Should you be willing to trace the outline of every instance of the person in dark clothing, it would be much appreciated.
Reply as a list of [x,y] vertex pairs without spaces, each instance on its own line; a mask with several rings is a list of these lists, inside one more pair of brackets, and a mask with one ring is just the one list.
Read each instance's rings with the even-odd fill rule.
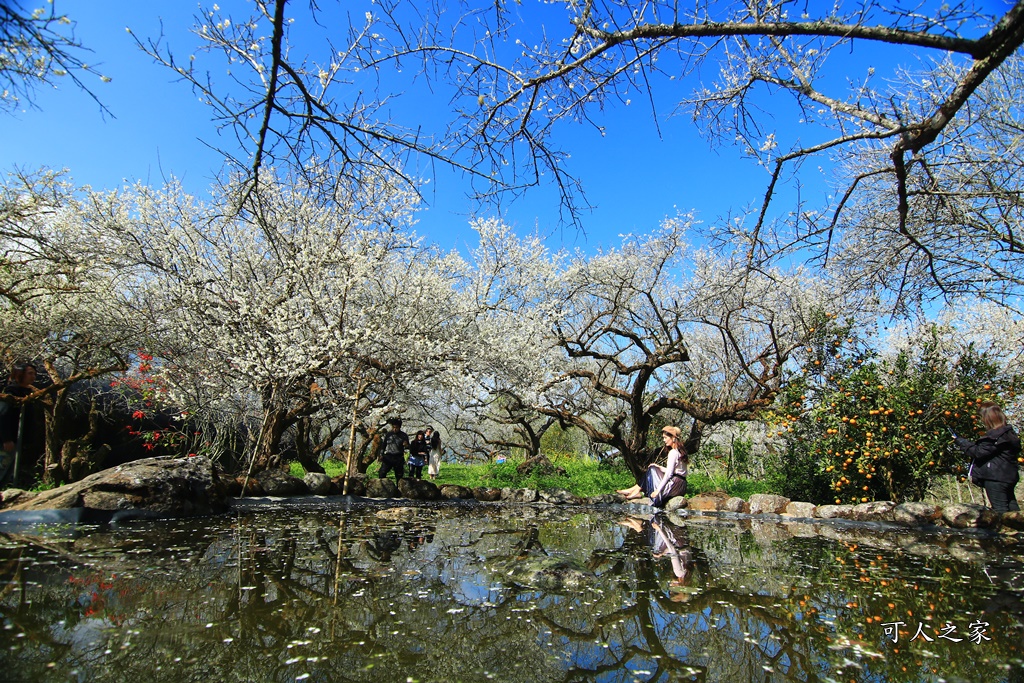
[[411,478],[421,479],[423,468],[426,464],[428,455],[429,445],[425,438],[425,432],[420,429],[416,434],[409,446],[409,458],[408,462]]
[[382,459],[378,477],[383,480],[391,470],[395,471],[396,481],[404,477],[405,451],[410,446],[408,435],[401,430],[402,420],[393,418],[388,421],[391,429],[382,436]]
[[[14,463],[16,452],[19,448],[24,449],[25,431],[26,427],[22,418],[28,409],[21,404],[11,402],[3,404],[0,414],[0,469],[0,482],[5,479]],[[10,384],[4,389],[4,393],[17,397],[27,396],[37,389],[34,385],[38,371],[33,364],[25,364],[12,371]]]
[[997,512],[1018,511],[1020,508],[1013,489],[1019,480],[1018,459],[1021,454],[1021,443],[1018,435],[1006,421],[1005,415],[999,405],[986,401],[980,405],[979,416],[988,431],[975,442],[959,436],[954,437],[957,446],[972,459],[970,474],[971,480],[985,488],[992,509]]

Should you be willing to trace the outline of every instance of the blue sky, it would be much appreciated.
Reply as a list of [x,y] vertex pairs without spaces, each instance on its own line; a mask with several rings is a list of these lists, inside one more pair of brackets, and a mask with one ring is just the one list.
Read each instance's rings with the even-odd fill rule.
[[[115,118],[105,117],[91,98],[67,85],[37,92],[35,107],[0,117],[0,168],[68,168],[76,183],[111,189],[134,179],[160,185],[164,177],[175,175],[194,193],[203,194],[221,167],[221,156],[209,146],[231,142],[218,134],[209,109],[200,103],[187,84],[175,81],[174,74],[139,51],[125,27],[142,37],[156,37],[162,28],[173,50],[183,56],[194,50],[198,41],[187,33],[198,5],[191,2],[142,3],[119,0],[57,0],[57,8],[77,21],[76,35],[94,54],[89,57],[112,82],[88,81]],[[595,211],[583,215],[584,233],[560,226],[556,193],[550,187],[533,190],[502,214],[524,233],[536,228],[549,237],[551,246],[607,247],[617,244],[621,233],[650,231],[666,216],[693,209],[704,222],[761,200],[768,178],[767,172],[741,157],[738,149],[727,146],[714,151],[685,114],[660,123],[660,137],[648,107],[635,101],[629,106],[614,106],[599,115],[608,132],[604,138],[587,126],[564,124],[558,133],[562,146],[573,154],[568,171],[579,175]],[[420,215],[419,232],[444,247],[459,246],[472,238],[466,227],[473,205],[465,197],[468,185],[460,175],[441,169],[424,188],[429,208]],[[822,175],[816,164],[806,164],[800,179],[813,191],[823,192]],[[671,92],[657,92],[659,111],[669,111],[674,99],[691,92],[688,85]],[[229,13],[246,4],[240,0],[223,0],[221,9]],[[783,113],[775,122],[795,133]],[[532,0],[523,0],[522,12],[529,16]],[[294,41],[297,52],[314,49]]]

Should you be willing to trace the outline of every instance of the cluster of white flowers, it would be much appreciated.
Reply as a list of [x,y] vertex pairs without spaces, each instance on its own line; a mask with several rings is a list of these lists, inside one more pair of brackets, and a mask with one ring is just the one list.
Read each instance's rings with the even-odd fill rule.
[[[141,184],[113,193],[77,191],[53,177],[7,189],[2,207],[8,230],[0,279],[6,321],[0,337],[6,356],[61,358],[64,364],[107,366],[142,349],[158,358],[154,371],[180,408],[205,419],[265,426],[260,438],[275,439],[300,417],[338,428],[355,416],[367,428],[388,414],[414,406],[424,414],[472,410],[476,424],[489,417],[498,432],[544,426],[553,419],[582,428],[592,439],[623,448],[644,436],[652,418],[663,410],[677,410],[704,426],[752,418],[772,401],[821,312],[837,312],[851,296],[842,281],[825,281],[801,269],[749,268],[745,259],[692,249],[686,241],[696,222],[686,214],[667,220],[649,235],[624,235],[621,246],[594,254],[550,252],[538,236],[520,236],[500,220],[475,220],[479,243],[466,257],[428,245],[412,229],[417,196],[381,176],[348,190],[311,168],[306,176],[265,181],[240,210],[235,202],[246,188],[228,184],[213,201],[198,201],[173,183],[159,190]],[[987,344],[1007,350],[1020,340],[1019,323],[989,328]],[[848,304],[852,310],[871,310],[859,301]]]

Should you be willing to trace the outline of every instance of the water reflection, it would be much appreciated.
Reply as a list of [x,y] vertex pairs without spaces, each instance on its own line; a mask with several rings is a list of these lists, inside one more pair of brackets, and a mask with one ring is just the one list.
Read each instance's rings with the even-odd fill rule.
[[1022,545],[1003,541],[915,533],[883,534],[836,526],[819,528],[763,522],[633,517],[561,508],[466,506],[309,510],[267,509],[205,520],[135,523],[111,528],[60,529],[37,535],[0,535],[0,642],[5,680],[158,681],[224,680],[283,681],[676,681],[1022,680],[1024,630]]
[[698,564],[702,570],[699,574],[706,574],[707,561],[698,562],[698,555],[690,544],[685,526],[678,526],[670,522],[666,515],[660,512],[654,515],[636,516],[630,515],[621,520],[618,524],[635,531],[644,537],[649,546],[652,557],[656,559],[665,558],[669,560],[674,577],[669,584],[669,598],[677,602],[688,602],[691,595],[700,592],[698,584],[703,583],[703,579],[697,579]]

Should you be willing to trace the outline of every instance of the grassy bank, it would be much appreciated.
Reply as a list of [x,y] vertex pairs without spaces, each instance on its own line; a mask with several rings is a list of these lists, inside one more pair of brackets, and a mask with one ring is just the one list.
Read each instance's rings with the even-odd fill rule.
[[[518,459],[510,459],[503,463],[459,464],[443,464],[435,484],[440,485],[459,485],[468,487],[529,488],[540,490],[565,489],[580,497],[604,494],[633,485],[634,481],[631,475],[621,463],[609,464],[586,461],[579,458],[554,455],[548,457],[555,466],[564,469],[565,475],[520,475],[515,469],[522,461]],[[723,490],[732,495],[746,498],[755,493],[771,493],[766,483],[754,480],[708,476],[698,472],[688,476],[689,495],[715,490]],[[327,461],[324,466],[327,474],[333,477],[344,473],[344,465],[335,461]],[[290,473],[302,477],[305,470],[297,463],[292,463]],[[379,466],[375,463],[369,467],[368,476],[375,477]]]

